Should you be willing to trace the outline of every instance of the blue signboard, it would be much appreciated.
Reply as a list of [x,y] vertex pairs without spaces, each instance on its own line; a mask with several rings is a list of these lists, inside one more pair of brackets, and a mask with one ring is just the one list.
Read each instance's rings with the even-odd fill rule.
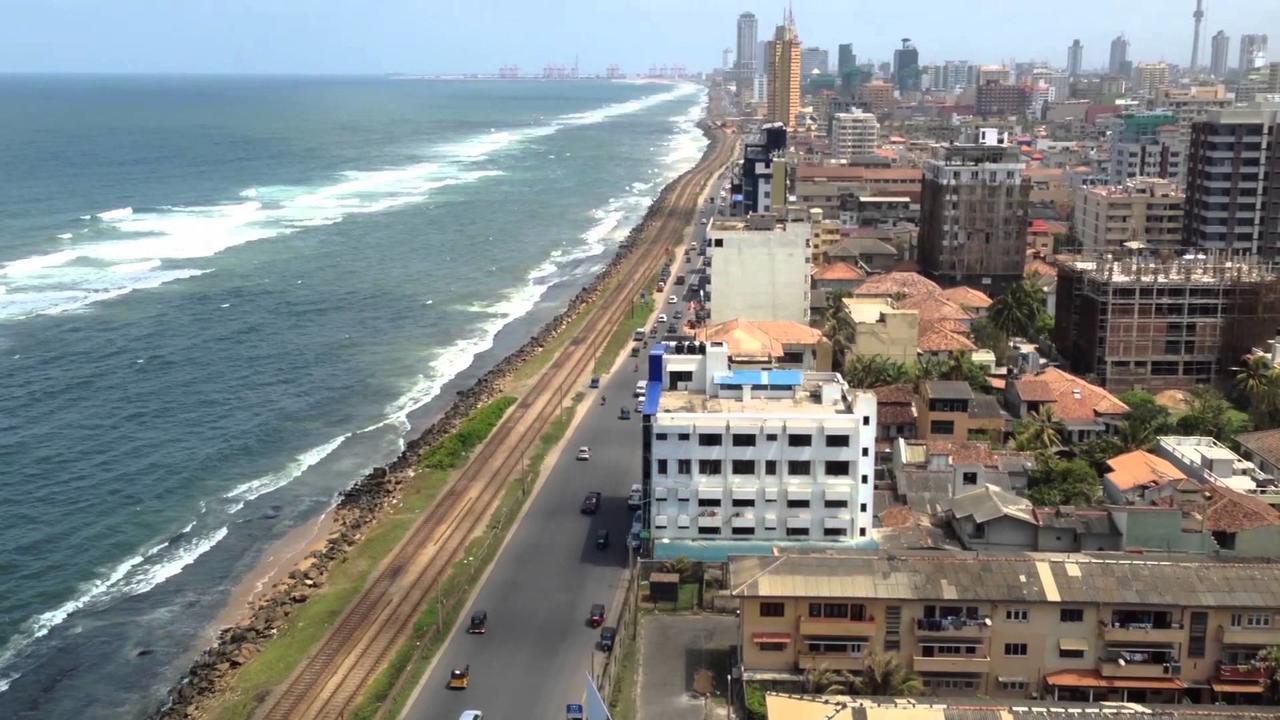
[[571,703],[566,705],[566,720],[583,720],[584,716],[584,709],[582,704]]

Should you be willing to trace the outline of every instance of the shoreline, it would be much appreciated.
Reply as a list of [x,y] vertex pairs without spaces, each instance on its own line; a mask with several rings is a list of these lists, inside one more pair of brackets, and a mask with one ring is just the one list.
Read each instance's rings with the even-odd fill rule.
[[[257,654],[260,645],[279,632],[296,606],[306,603],[313,591],[324,586],[329,572],[400,499],[403,485],[412,479],[422,454],[455,430],[472,412],[502,394],[515,371],[561,334],[571,322],[596,301],[604,284],[617,277],[624,261],[636,250],[637,242],[669,203],[673,183],[697,165],[667,182],[602,268],[566,301],[566,307],[536,329],[526,341],[499,360],[469,385],[456,391],[454,399],[415,438],[408,440],[398,457],[371,470],[340,493],[335,504],[318,519],[300,525],[267,547],[262,560],[240,579],[215,623],[224,625],[213,634],[213,643],[201,651],[167,693],[162,705],[147,717],[159,720],[198,717],[205,703],[221,694],[238,668]],[[715,148],[716,140],[709,119],[710,97],[697,124],[707,142],[698,161]]]

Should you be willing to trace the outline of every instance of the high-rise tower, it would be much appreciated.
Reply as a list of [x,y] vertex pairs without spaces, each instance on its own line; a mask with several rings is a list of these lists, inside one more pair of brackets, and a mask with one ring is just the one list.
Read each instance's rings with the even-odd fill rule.
[[1239,70],[1242,77],[1247,75],[1251,71],[1265,66],[1267,57],[1268,36],[1264,34],[1244,34],[1241,38],[1240,45]]
[[1068,49],[1067,73],[1069,78],[1074,79],[1080,75],[1082,69],[1083,51],[1083,47],[1080,39],[1075,39],[1072,44]]
[[776,27],[774,38],[765,45],[768,62],[768,98],[766,115],[769,122],[781,122],[789,129],[795,129],[796,115],[800,107],[801,61],[801,48],[792,13],[788,9],[783,24]]
[[1198,68],[1200,40],[1201,36],[1201,25],[1204,17],[1203,4],[1203,0],[1196,0],[1196,8],[1193,14],[1194,22],[1194,33],[1192,51],[1190,65],[1190,70],[1193,74]]
[[1222,79],[1226,77],[1229,64],[1229,47],[1230,39],[1223,30],[1219,30],[1211,39],[1211,51],[1210,72],[1215,78]]
[[759,73],[757,49],[758,26],[756,16],[750,12],[744,12],[737,19],[737,37],[735,69],[736,73],[737,87],[740,96],[745,96],[750,94],[754,77]]
[[1109,75],[1127,75],[1126,67],[1128,64],[1129,42],[1125,36],[1122,34],[1111,41],[1108,69]]

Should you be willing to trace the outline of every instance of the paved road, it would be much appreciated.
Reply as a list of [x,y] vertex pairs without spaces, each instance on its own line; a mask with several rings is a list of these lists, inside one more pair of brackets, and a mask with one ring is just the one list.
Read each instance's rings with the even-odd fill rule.
[[[570,436],[565,452],[553,463],[552,471],[484,583],[472,609],[486,609],[489,619],[489,633],[472,637],[459,630],[442,651],[404,717],[414,720],[456,720],[465,709],[482,710],[487,720],[562,720],[565,702],[581,702],[585,675],[595,660],[594,645],[599,633],[585,624],[591,603],[610,604],[624,580],[627,552],[625,544],[632,514],[626,508],[625,498],[630,485],[640,482],[641,443],[639,418],[617,419],[622,404],[633,410],[632,391],[644,372],[633,372],[634,361],[625,360],[616,372],[602,379],[602,388],[585,400],[586,414]],[[472,685],[465,692],[444,689],[450,669],[470,664]],[[601,511],[595,516],[580,515],[579,506],[587,490],[600,490],[604,495]],[[594,535],[597,528],[609,528],[612,544],[605,552],[594,548]],[[577,447],[590,446],[591,460],[583,463],[574,459]],[[609,400],[605,407],[598,404],[601,393]]]
[[[639,720],[703,720],[708,705],[692,691],[695,673],[704,668],[712,672],[715,694],[722,699],[727,689],[731,660],[732,647],[737,641],[737,617],[704,615],[658,615],[645,617],[641,631],[642,653],[640,660]],[[724,702],[716,702],[717,716],[724,716]]]

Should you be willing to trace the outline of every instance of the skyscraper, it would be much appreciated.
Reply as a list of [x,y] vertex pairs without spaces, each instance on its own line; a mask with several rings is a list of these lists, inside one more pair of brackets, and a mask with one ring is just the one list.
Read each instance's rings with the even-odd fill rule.
[[765,47],[769,65],[768,96],[766,116],[768,121],[783,123],[789,130],[796,127],[796,115],[800,106],[801,62],[801,46],[794,24],[794,18],[788,10],[784,24],[776,27],[774,37]]
[[1244,34],[1241,38],[1239,61],[1239,69],[1242,76],[1246,75],[1251,71],[1263,67],[1266,63],[1268,38],[1267,34]]
[[1225,77],[1228,71],[1229,53],[1229,38],[1223,30],[1219,30],[1211,39],[1211,53],[1210,72],[1216,78],[1221,79]]
[[841,90],[846,96],[850,96],[858,84],[858,76],[857,57],[853,52],[851,43],[846,43],[838,45],[837,72]]
[[894,51],[893,76],[898,92],[902,94],[920,91],[919,55],[918,51],[911,43],[909,38],[902,38],[902,47]]
[[964,60],[954,61],[944,61],[941,83],[942,87],[951,92],[958,88],[967,87],[974,83],[971,82],[972,67],[969,62]]
[[1073,79],[1079,76],[1082,68],[1083,52],[1083,47],[1080,39],[1075,39],[1068,50],[1067,73],[1068,77]]
[[1126,75],[1125,67],[1128,63],[1129,47],[1129,40],[1122,34],[1112,40],[1110,47],[1110,55],[1108,69],[1108,73],[1112,75]]
[[814,46],[803,48],[801,52],[801,64],[802,82],[808,78],[816,70],[823,74],[829,73],[829,56],[828,51],[822,48]]
[[758,60],[757,49],[758,26],[756,17],[751,12],[744,12],[737,19],[737,39],[735,68],[736,72],[737,88],[740,95],[746,95],[750,90],[755,76],[759,71],[757,65]]

